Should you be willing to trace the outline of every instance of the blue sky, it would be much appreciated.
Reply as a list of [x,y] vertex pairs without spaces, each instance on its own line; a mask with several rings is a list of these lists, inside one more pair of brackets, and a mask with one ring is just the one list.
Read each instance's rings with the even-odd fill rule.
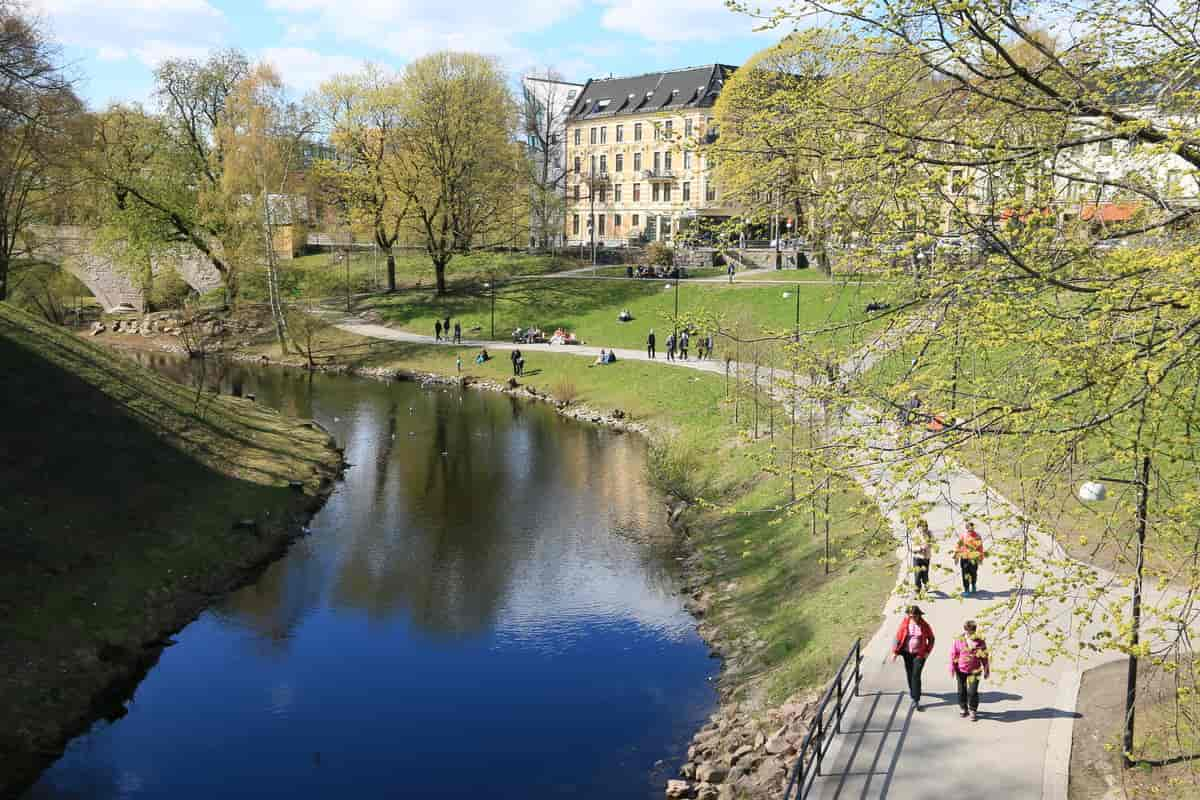
[[116,100],[146,100],[150,97],[153,66],[167,57],[200,56],[214,48],[233,46],[275,65],[298,93],[310,90],[331,74],[352,71],[368,61],[399,68],[415,57],[438,49],[457,49],[494,54],[515,75],[552,66],[570,80],[721,62],[737,64],[780,37],[780,32],[754,33],[755,20],[727,11],[722,0],[533,0],[513,4],[490,0],[126,0],[27,0],[44,18],[80,81],[79,92],[95,108]]

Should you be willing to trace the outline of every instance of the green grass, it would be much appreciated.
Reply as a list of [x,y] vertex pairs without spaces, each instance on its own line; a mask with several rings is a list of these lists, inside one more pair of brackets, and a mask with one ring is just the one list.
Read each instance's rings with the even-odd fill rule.
[[[269,556],[281,543],[280,522],[308,506],[339,460],[322,433],[246,401],[201,394],[173,383],[106,350],[0,302],[0,362],[5,365],[6,385],[0,399],[0,543],[0,668],[0,714],[6,722],[0,737],[0,788],[27,777],[43,757],[86,722],[97,693],[128,670],[129,662],[145,655],[147,645],[200,609],[207,592],[219,590],[244,568]],[[262,535],[233,528],[233,522],[247,518],[263,521]],[[289,481],[303,481],[303,493],[289,488]]]
[[[500,286],[495,298],[495,338],[509,341],[513,328],[535,325],[549,332],[561,327],[574,332],[587,344],[637,349],[643,347],[648,330],[655,328],[662,349],[673,318],[676,300],[675,282],[666,280],[618,281],[578,279],[520,280]],[[694,321],[700,316],[718,316],[726,329],[741,325],[745,336],[759,332],[789,332],[797,322],[796,287],[706,284],[683,281],[678,284],[679,317],[697,327],[707,327]],[[405,330],[432,336],[436,320],[449,316],[461,323],[465,332],[478,327],[480,336],[490,337],[492,326],[492,297],[486,289],[438,297],[431,292],[415,291],[372,298],[362,306],[379,312],[386,321]],[[812,284],[799,286],[800,329],[804,331],[816,330],[863,317],[865,289],[852,284]],[[854,332],[847,330],[827,335],[829,341],[849,344]],[[627,308],[635,318],[630,323],[619,322],[618,313]]]
[[[447,268],[447,282],[452,286],[467,286],[490,280],[493,275],[500,279],[506,279],[519,275],[537,275],[573,268],[581,264],[568,255],[553,256],[545,254],[478,252],[455,256]],[[281,284],[285,296],[290,298],[342,296],[346,293],[347,268],[340,252],[307,255],[283,262],[281,266]],[[349,272],[350,290],[354,294],[378,291],[386,287],[386,256],[356,250],[350,254]],[[409,288],[434,286],[434,273],[432,262],[424,252],[407,250],[396,252],[397,286]],[[266,273],[255,271],[243,277],[242,294],[245,299],[253,301],[265,300],[267,296]]]

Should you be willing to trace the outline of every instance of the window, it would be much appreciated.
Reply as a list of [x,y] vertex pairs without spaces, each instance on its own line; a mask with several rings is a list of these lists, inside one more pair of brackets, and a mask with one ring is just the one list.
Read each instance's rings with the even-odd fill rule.
[[606,215],[601,213],[598,217],[598,232],[601,236],[605,234],[605,227]]
[[664,133],[666,138],[670,138],[672,134],[673,126],[673,121],[667,120],[664,124]]
[[672,168],[672,154],[670,151],[666,151],[664,158],[664,169],[668,172],[670,172]]
[[706,194],[705,198],[707,202],[712,202],[716,200],[716,189],[714,185],[709,181],[706,185]]
[[685,170],[691,168],[691,155],[692,155],[690,151],[685,151],[683,154],[683,167]]
[[573,235],[578,235],[580,232],[580,218],[578,214],[574,214],[572,220],[572,231]]
[[662,188],[663,200],[665,202],[670,202],[671,200],[672,188],[670,184],[664,184]]
[[660,202],[660,191],[661,185],[658,183],[652,183],[652,202]]
[[597,196],[598,202],[603,203],[607,202],[607,188],[603,186],[599,186],[597,190]]
[[566,99],[570,100],[574,99],[577,95],[577,90],[573,89],[569,90]]
[[642,123],[634,123],[634,141],[637,142],[642,141]]
[[594,145],[597,144],[597,128],[593,127],[589,129],[589,138],[590,144]]
[[574,159],[574,171],[577,175],[581,172],[581,158],[577,156]]
[[1112,155],[1113,151],[1113,145],[1112,140],[1103,140],[1098,143],[1098,147],[1100,155]]
[[579,184],[575,184],[573,188],[573,200],[580,200],[581,197],[580,186]]
[[613,219],[613,228],[615,232],[621,228],[622,219],[620,214],[614,214]]
[[639,224],[639,215],[634,213],[631,217],[631,225],[636,228]]
[[633,201],[640,201],[641,194],[640,193],[640,183],[633,183]]
[[602,126],[599,130],[600,137],[599,138],[599,144],[606,144],[607,138],[607,126]]
[[659,141],[661,137],[661,127],[659,123],[653,123],[653,141]]
[[623,154],[619,153],[615,155],[615,172],[623,172]]
[[685,137],[691,138],[693,134],[693,119],[689,118],[684,120],[685,127],[684,129],[685,133]]
[[686,181],[682,183],[682,200],[687,203],[691,198],[690,183]]
[[607,173],[607,156],[602,154],[599,158],[599,170],[601,174]]
[[582,129],[577,127],[574,131],[574,144],[577,146],[581,144],[581,135]]
[[615,127],[615,141],[619,143],[624,141],[623,132],[623,125],[618,123]]
[[633,169],[636,173],[642,169],[642,153],[635,153],[633,157]]
[[656,174],[660,173],[661,169],[661,159],[662,153],[657,151],[653,153],[653,172]]
[[622,199],[622,184],[614,184],[614,202],[619,203]]

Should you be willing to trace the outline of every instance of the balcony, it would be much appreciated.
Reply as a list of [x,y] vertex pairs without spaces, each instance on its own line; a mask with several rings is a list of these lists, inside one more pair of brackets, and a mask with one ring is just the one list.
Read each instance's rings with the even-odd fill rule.
[[663,169],[649,169],[642,172],[643,179],[650,181],[673,181],[676,177],[673,170]]

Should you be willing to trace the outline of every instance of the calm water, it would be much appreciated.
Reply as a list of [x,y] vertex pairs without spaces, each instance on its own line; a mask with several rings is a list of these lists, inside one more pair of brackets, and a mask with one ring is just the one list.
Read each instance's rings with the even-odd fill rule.
[[[352,467],[305,537],[254,584],[230,596],[180,633],[128,702],[128,716],[79,737],[26,798],[555,798],[660,798],[664,780],[675,774],[691,734],[716,703],[710,680],[717,671],[677,595],[677,562],[660,505],[642,480],[644,451],[640,440],[564,421],[548,408],[493,395],[253,368],[208,366],[204,380],[325,424],[344,447]],[[165,372],[187,380],[188,362],[157,355],[143,357]]]

